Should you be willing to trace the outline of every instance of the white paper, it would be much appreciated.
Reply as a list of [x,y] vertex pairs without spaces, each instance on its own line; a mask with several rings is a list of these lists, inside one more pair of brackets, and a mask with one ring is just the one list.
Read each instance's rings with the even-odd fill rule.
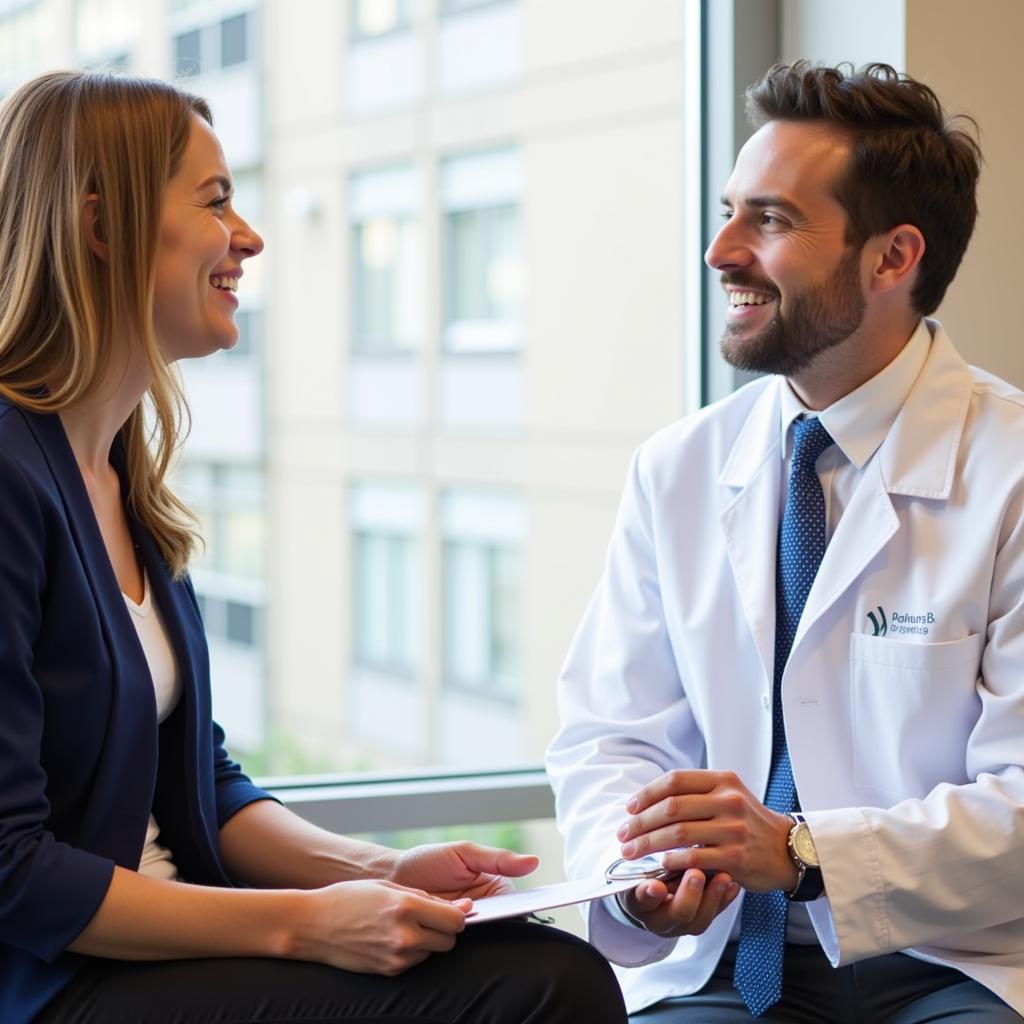
[[601,898],[634,888],[643,880],[633,879],[609,883],[602,877],[553,884],[536,888],[502,894],[477,900],[466,918],[466,923],[471,924],[519,916]]

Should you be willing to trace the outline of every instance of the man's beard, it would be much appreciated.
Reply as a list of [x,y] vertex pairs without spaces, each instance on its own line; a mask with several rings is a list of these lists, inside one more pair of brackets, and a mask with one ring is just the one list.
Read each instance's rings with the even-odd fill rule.
[[[742,337],[743,325],[727,325],[720,342],[720,351],[728,363],[742,370],[791,376],[806,368],[819,354],[841,343],[858,329],[862,322],[866,304],[860,289],[859,274],[860,250],[851,246],[827,281],[796,294],[788,301],[789,309],[784,318],[778,307],[772,320],[752,336]],[[740,272],[722,275],[722,282],[739,287],[763,288],[762,284]]]

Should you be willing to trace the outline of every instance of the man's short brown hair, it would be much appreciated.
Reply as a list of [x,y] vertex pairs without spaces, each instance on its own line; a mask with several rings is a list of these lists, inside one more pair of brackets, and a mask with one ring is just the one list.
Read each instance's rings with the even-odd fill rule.
[[836,197],[848,213],[847,242],[855,246],[902,223],[913,224],[924,234],[926,246],[912,295],[913,307],[923,316],[937,309],[961,262],[977,217],[976,187],[982,154],[975,138],[954,121],[964,120],[977,130],[972,118],[949,119],[932,89],[885,64],[873,63],[856,70],[851,64],[824,68],[803,60],[774,66],[746,92],[747,116],[756,128],[772,121],[816,121],[848,134],[854,145],[848,168],[835,186]]

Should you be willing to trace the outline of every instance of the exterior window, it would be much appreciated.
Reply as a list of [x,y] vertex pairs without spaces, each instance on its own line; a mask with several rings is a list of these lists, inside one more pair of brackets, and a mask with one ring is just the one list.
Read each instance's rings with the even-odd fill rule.
[[220,42],[221,56],[220,67],[227,67],[246,62],[248,58],[248,14],[242,13],[226,19],[221,23],[221,38]]
[[447,262],[450,268],[448,306],[450,321],[516,321],[522,313],[517,278],[521,261],[520,219],[518,206],[505,206],[454,212],[448,216],[448,233],[449,254]]
[[382,670],[397,675],[413,675],[416,659],[413,610],[418,597],[414,561],[415,540],[406,536],[357,530],[353,536],[354,548],[353,601],[354,623],[354,662],[361,667]]
[[355,174],[350,183],[353,346],[359,352],[381,353],[413,350],[418,346],[422,329],[422,310],[423,306],[419,223],[416,217],[418,177],[410,167]]
[[516,548],[449,542],[444,547],[444,621],[445,678],[451,685],[486,691],[495,696],[516,696],[519,677],[520,625],[520,553]]
[[0,6],[0,88],[6,88],[40,70],[50,55],[52,28],[50,13],[44,4],[31,0],[24,2],[10,1]]
[[263,506],[265,485],[262,470],[242,466],[187,464],[182,467],[182,496],[199,517],[205,545],[193,575],[197,591],[201,595],[207,630],[211,640],[222,640],[252,648],[260,647],[264,581],[266,572],[266,520]]
[[[173,36],[176,73],[180,76],[199,75],[246,63],[250,58],[249,38],[251,19],[247,11],[207,24],[193,25]],[[180,22],[180,16],[174,19]]]
[[141,34],[143,13],[137,0],[78,0],[75,15],[75,46],[80,62],[103,66],[108,69],[126,70],[130,62],[129,55],[136,45]]
[[201,46],[200,30],[194,29],[176,36],[174,42],[176,74],[180,76],[192,76],[201,72],[201,58],[200,54]]
[[444,210],[445,329],[444,344],[448,352],[508,352],[522,347],[525,310],[524,264],[521,219],[521,161],[518,151],[508,150],[448,159],[442,169],[442,203]]
[[422,575],[419,540],[424,526],[425,506],[420,488],[402,483],[359,481],[351,487],[349,501],[351,536],[352,651],[353,663],[357,668],[404,678],[413,677],[419,667],[422,643]]
[[451,15],[460,13],[477,8],[491,5],[498,2],[504,2],[504,0],[440,0],[440,7],[442,15]]
[[409,29],[413,23],[413,0],[354,0],[352,7],[351,33],[353,40],[370,39],[390,33]]
[[239,338],[235,346],[227,351],[226,355],[231,359],[255,357],[261,352],[261,335],[263,324],[262,314],[258,311],[249,309],[238,309],[235,315],[235,321],[239,331]]
[[522,552],[526,535],[522,505],[514,498],[499,494],[454,491],[444,495],[442,506],[443,667],[446,686],[501,699],[517,699],[520,693],[523,608]]

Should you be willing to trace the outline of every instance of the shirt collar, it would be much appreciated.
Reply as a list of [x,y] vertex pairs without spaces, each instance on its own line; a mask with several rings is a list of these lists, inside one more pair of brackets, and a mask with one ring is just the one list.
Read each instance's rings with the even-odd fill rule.
[[[923,318],[906,344],[897,356],[877,374],[818,414],[823,425],[842,452],[860,470],[879,447],[892,426],[928,356],[932,337]],[[788,383],[784,382],[781,388],[781,450],[784,459],[788,457],[788,435],[790,424],[801,415],[815,415],[802,402]]]

